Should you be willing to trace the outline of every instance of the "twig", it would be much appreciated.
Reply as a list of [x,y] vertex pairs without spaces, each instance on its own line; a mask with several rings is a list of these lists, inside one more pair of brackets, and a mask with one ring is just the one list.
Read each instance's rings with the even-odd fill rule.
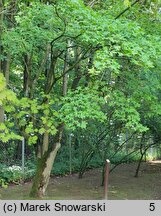
[[133,6],[141,0],[137,0],[130,5],[132,6],[129,6],[125,9],[118,15],[115,17],[115,21],[116,20],[121,16]]

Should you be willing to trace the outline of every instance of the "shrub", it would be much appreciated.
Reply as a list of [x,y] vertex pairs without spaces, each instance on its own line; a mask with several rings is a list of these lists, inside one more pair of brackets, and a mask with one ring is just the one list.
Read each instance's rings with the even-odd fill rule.
[[16,183],[20,182],[20,181],[22,178],[22,170],[20,166],[13,165],[13,166],[6,167],[2,168],[1,173],[0,171],[0,175],[1,179],[2,179],[6,182],[12,182]]
[[0,178],[0,186],[3,188],[7,188],[8,186],[8,184],[4,179]]
[[33,177],[35,173],[35,169],[34,168],[30,169],[27,167],[25,167],[25,172],[23,177],[23,172],[21,167],[16,165],[14,165],[7,167],[6,165],[2,165],[1,163],[0,168],[1,168],[0,171],[0,186],[5,187],[9,184],[7,183],[15,183],[17,184],[21,182],[24,177],[25,181],[27,179],[29,179]]

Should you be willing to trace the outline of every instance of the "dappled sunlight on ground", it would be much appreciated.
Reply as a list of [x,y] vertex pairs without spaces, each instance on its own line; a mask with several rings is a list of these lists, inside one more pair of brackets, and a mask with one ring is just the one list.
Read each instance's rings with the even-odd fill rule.
[[154,164],[161,164],[161,160],[157,160],[153,161],[149,161],[149,163]]

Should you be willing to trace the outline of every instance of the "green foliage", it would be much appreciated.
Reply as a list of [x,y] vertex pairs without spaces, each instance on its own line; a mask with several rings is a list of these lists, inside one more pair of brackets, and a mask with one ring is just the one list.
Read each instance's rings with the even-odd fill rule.
[[9,183],[13,183],[18,184],[22,182],[22,178],[23,179],[27,180],[30,179],[34,176],[35,172],[35,168],[33,168],[33,164],[31,169],[31,165],[26,164],[24,176],[23,177],[22,169],[21,167],[17,165],[7,166],[3,164],[0,164],[1,171],[0,172],[0,185],[3,187],[7,187]]
[[147,130],[147,127],[143,126],[140,121],[141,121],[141,119],[138,111],[137,110],[140,106],[140,104],[136,101],[134,101],[134,98],[128,97],[127,97],[121,92],[116,90],[117,91],[113,92],[112,97],[109,98],[109,105],[110,107],[115,109],[114,114],[113,114],[115,119],[116,118],[121,121],[124,122],[125,126],[125,128],[128,128],[133,130],[142,132]]
[[6,189],[8,187],[8,183],[2,178],[0,178],[0,185],[1,187]]
[[13,166],[8,167],[4,166],[1,170],[0,174],[0,178],[4,180],[5,182],[9,182],[18,183],[22,178],[22,171],[20,167],[18,166],[13,165]]
[[[22,133],[24,136],[28,138],[28,144],[32,145],[36,143],[39,135],[43,135],[46,131],[53,136],[56,132],[56,125],[57,111],[53,109],[52,108],[53,104],[55,104],[55,100],[49,100],[49,102],[45,104],[41,104],[41,103],[42,102],[37,99],[32,100],[28,98],[21,98],[16,105],[16,107],[19,111],[18,113],[12,112],[13,117],[17,120],[19,129],[20,128],[24,127],[24,131]],[[38,126],[37,124],[38,121]]]
[[98,96],[98,92],[87,88],[85,89],[80,88],[73,92],[68,92],[67,96],[63,98],[63,103],[62,107],[59,112],[61,120],[65,123],[70,130],[75,130],[76,128],[80,128],[85,129],[88,123],[89,118],[90,119],[95,120],[104,121],[106,118],[105,114],[101,111],[101,106],[105,103],[104,99]]
[[[115,165],[125,163],[130,163],[139,161],[140,157],[138,153],[138,152],[131,154],[133,155],[128,155],[127,157],[127,154],[125,152],[121,151],[114,156],[116,157],[110,158],[110,160],[111,164]],[[112,156],[112,151],[111,154]]]
[[131,6],[131,4],[129,0],[124,0],[124,5],[127,7]]
[[[53,141],[60,125],[65,125],[65,129],[73,131],[76,145],[73,140],[72,156],[73,171],[78,171],[82,158],[92,149],[91,157],[86,168],[101,166],[105,157],[108,152],[109,156],[119,148],[120,144],[118,137],[126,132],[140,134],[149,132],[154,140],[159,139],[161,107],[160,100],[161,82],[160,69],[161,43],[160,38],[161,30],[161,16],[158,10],[161,4],[156,1],[148,1],[144,6],[141,0],[133,6],[131,0],[117,1],[90,1],[72,0],[48,1],[32,1],[18,1],[15,12],[11,21],[5,15],[4,18],[0,44],[2,44],[1,63],[4,74],[6,65],[9,61],[10,81],[7,89],[4,76],[0,72],[0,105],[4,110],[7,120],[0,124],[0,140],[6,143],[10,140],[20,139],[24,136],[33,152],[33,143],[36,149],[43,144],[43,135],[49,135],[49,146],[52,150]],[[56,174],[69,172],[69,164],[65,162],[69,160],[67,145],[58,156],[54,169]],[[1,185],[11,181],[18,182],[22,179],[20,170],[12,170],[6,167],[0,177]],[[121,150],[111,161],[116,164],[126,153]],[[35,168],[31,168],[27,175],[31,177],[34,173]],[[10,4],[7,0],[4,12],[9,10]],[[115,19],[125,8],[129,8],[119,18]],[[135,142],[129,148],[139,147],[139,142]],[[63,91],[65,86],[67,90],[65,94]]]
[[[51,135],[56,134],[56,126],[62,121],[66,124],[68,128],[74,130],[78,127],[86,129],[89,119],[105,120],[106,110],[102,110],[103,104],[103,96],[101,99],[99,91],[91,91],[91,87],[84,89],[83,85],[79,87],[76,91],[68,91],[67,97],[61,98],[61,92],[59,91],[56,96],[59,102],[51,101],[52,95],[44,95],[43,83],[48,81],[44,75],[37,68],[44,59],[45,51],[47,44],[53,43],[51,49],[52,55],[58,53],[63,53],[66,49],[66,40],[69,40],[78,47],[82,47],[86,50],[93,53],[94,59],[92,67],[88,68],[89,75],[93,76],[91,85],[98,85],[97,79],[101,80],[100,85],[105,84],[110,95],[110,100],[107,109],[115,109],[115,117],[124,122],[125,127],[131,128],[142,131],[148,129],[141,122],[141,117],[139,112],[141,107],[140,100],[132,95],[137,94],[134,90],[136,84],[134,80],[139,78],[144,74],[150,72],[154,67],[154,63],[156,62],[160,52],[160,42],[158,36],[147,34],[146,30],[137,22],[129,19],[119,19],[115,21],[113,17],[110,13],[103,13],[98,10],[93,10],[89,7],[85,7],[82,1],[68,1],[64,5],[64,1],[60,1],[53,5],[47,5],[36,1],[31,3],[29,7],[25,8],[25,4],[21,4],[20,11],[16,14],[15,21],[18,25],[10,30],[3,33],[3,43],[4,49],[8,50],[12,55],[16,56],[13,63],[20,68],[24,67],[21,61],[27,53],[28,58],[31,59],[32,71],[30,81],[33,79],[34,93],[35,97],[31,99],[25,98],[21,98],[19,104],[19,112],[14,117],[18,122],[18,128],[25,127],[24,132],[28,138],[29,144],[33,144],[37,142],[38,137],[42,135],[47,131]],[[62,61],[58,58],[54,73],[60,75]],[[118,76],[125,80],[122,86],[117,84]],[[72,55],[76,51],[71,48],[70,64],[75,61]],[[128,98],[124,95],[129,91],[127,82],[130,83],[131,92],[129,93]],[[82,58],[82,66],[86,69],[87,62]],[[37,79],[37,74],[40,74],[38,86],[34,86]],[[45,96],[49,97],[48,102],[43,104],[42,102]],[[60,89],[63,83],[56,83],[55,88]],[[124,1],[125,6],[130,6],[130,1]],[[71,68],[71,78],[70,82],[72,82],[72,77],[74,72]],[[127,74],[132,73],[138,75],[131,77]],[[141,85],[143,86],[147,85],[143,79]],[[113,86],[109,85],[110,82],[116,82]],[[5,108],[11,113],[9,106]],[[146,86],[143,91],[147,92]],[[137,92],[142,92],[139,88]],[[41,90],[42,94],[37,93]],[[65,56],[60,55],[62,59]],[[148,92],[147,95],[146,102],[148,99]],[[126,92],[123,95],[122,91]],[[104,82],[108,79],[107,83]],[[111,91],[113,89],[117,90]]]
[[[6,87],[6,82],[4,77],[3,74],[0,73],[0,105],[4,110],[4,111],[8,112],[15,111],[15,110],[12,106],[18,101],[16,96],[15,93],[10,90],[9,91]],[[21,136],[18,135],[12,131],[12,129],[14,125],[12,121],[9,120],[11,119],[7,119],[4,124],[2,121],[0,124],[0,131],[1,131],[0,135],[0,139],[4,142],[6,142],[10,140],[11,139],[21,139]]]
[[16,96],[12,91],[7,89],[6,86],[6,82],[4,77],[2,73],[0,73],[0,105],[3,105],[5,101],[12,102],[16,102],[17,100]]

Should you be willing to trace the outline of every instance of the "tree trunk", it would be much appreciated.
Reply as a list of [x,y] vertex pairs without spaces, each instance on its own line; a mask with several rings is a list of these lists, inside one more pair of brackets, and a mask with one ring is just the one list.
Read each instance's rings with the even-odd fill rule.
[[[68,88],[68,79],[69,81],[68,73],[64,73],[69,69],[68,60],[69,62],[69,49],[67,48],[64,61],[64,65],[63,74],[64,74],[63,79],[63,96],[66,96]],[[70,42],[68,39],[67,43],[67,47],[70,46]]]
[[31,73],[31,57],[30,57],[27,55],[25,55],[24,58],[24,72],[23,77],[24,75],[23,80],[23,89],[24,95],[25,97],[29,97],[30,95],[30,89]]
[[[3,4],[2,0],[0,0],[0,73],[2,73],[2,63],[1,59],[2,51],[2,46],[1,43],[2,45],[2,40],[1,36],[3,31]],[[3,123],[4,121],[4,110],[2,106],[0,104],[0,123]]]
[[134,177],[138,177],[139,172],[141,164],[141,163],[146,152],[146,150],[143,150],[144,139],[145,137],[145,133],[143,133],[142,136],[140,144],[140,154],[141,154],[138,164]]
[[93,149],[89,149],[87,153],[86,153],[82,159],[79,170],[79,174],[78,177],[79,179],[83,178],[83,175],[87,169],[87,167],[93,156],[95,152]]
[[38,159],[35,177],[34,178],[32,187],[30,193],[30,197],[36,197],[34,198],[42,197],[45,195],[46,189],[48,185],[52,168],[56,157],[57,153],[61,146],[60,142],[62,137],[63,125],[60,125],[58,129],[58,131],[54,139],[55,141],[54,145],[53,145],[51,149],[49,146],[49,135],[46,131],[44,134],[43,145],[43,155],[39,158]]
[[11,55],[9,54],[7,54],[7,58],[4,64],[5,69],[4,67],[4,74],[6,79],[6,83],[8,86],[9,81],[10,69]]
[[[76,63],[74,70],[75,70],[75,76],[72,83],[71,88],[73,90],[75,90],[77,87],[79,83],[79,82],[81,79],[83,75],[82,76],[80,61],[77,65]],[[77,62],[81,54],[81,50],[80,47],[76,47],[74,50],[75,56],[75,62]]]
[[[0,57],[1,57],[2,53],[2,36],[1,38],[3,31],[3,4],[2,0],[0,0]],[[1,58],[0,59],[0,74],[2,71],[2,63]]]
[[50,177],[50,175],[53,165],[56,155],[58,151],[61,146],[61,145],[59,142],[55,144],[55,148],[50,152],[49,151],[44,153],[43,157],[38,159],[36,174],[33,183],[32,188],[30,194],[31,197],[43,197],[45,195],[46,189],[48,185]]
[[137,179],[139,172],[140,168],[142,160],[143,160],[143,158],[145,151],[142,155],[141,153],[140,161],[139,159],[138,165],[136,169],[136,171],[134,177],[136,177]]
[[0,106],[0,123],[3,123],[4,121],[4,110],[2,106]]

